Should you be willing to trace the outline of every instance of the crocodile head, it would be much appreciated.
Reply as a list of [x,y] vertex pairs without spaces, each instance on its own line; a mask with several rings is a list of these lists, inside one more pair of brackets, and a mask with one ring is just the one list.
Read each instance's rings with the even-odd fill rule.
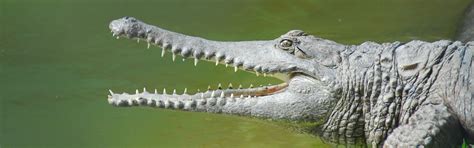
[[176,55],[188,58],[193,58],[195,66],[201,60],[210,61],[216,64],[223,64],[233,67],[235,71],[240,69],[263,76],[272,76],[282,80],[281,84],[251,88],[233,88],[210,90],[193,94],[184,93],[179,95],[175,93],[167,94],[165,90],[157,92],[138,91],[134,94],[116,94],[111,91],[108,99],[109,103],[115,106],[132,106],[143,105],[156,107],[186,110],[244,115],[277,119],[302,120],[311,121],[324,119],[334,105],[336,100],[335,93],[337,89],[336,76],[336,69],[341,61],[339,53],[346,47],[333,41],[318,38],[299,30],[292,30],[273,40],[253,41],[216,41],[180,34],[147,24],[132,17],[125,17],[111,22],[109,27],[116,38],[123,37],[131,39],[144,40],[150,45],[156,45],[163,49],[161,57],[170,53],[174,60]]

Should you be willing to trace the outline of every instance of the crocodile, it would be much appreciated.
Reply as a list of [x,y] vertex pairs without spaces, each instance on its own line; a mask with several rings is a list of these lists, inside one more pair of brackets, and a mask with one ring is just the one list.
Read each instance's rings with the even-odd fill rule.
[[169,31],[143,22],[133,17],[124,17],[112,21],[109,26],[113,36],[147,41],[149,47],[153,45],[163,48],[161,55],[171,54],[174,60],[177,55],[194,60],[195,65],[201,60],[234,67],[235,71],[242,70],[260,75],[272,76],[282,80],[282,84],[245,88],[222,88],[189,94],[185,92],[182,94],[153,91],[137,91],[131,94],[110,92],[108,99],[109,104],[120,107],[137,106],[146,106],[187,111],[218,113],[282,120],[314,122],[323,122],[317,133],[327,142],[349,145],[362,144],[373,147],[409,147],[414,146],[437,147],[450,147],[461,145],[464,138],[469,143],[474,142],[474,111],[473,104],[474,86],[472,78],[474,71],[472,65],[474,42],[466,42],[443,40],[432,42],[416,40],[405,42],[378,43],[374,42],[365,42],[358,45],[346,45],[305,33],[300,30],[292,30],[274,39],[253,41],[216,41]]

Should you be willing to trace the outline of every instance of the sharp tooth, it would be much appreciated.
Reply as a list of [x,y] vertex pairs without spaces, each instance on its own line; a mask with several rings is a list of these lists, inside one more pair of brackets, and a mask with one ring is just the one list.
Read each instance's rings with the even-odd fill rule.
[[220,96],[222,99],[225,95],[223,90],[220,95]]
[[212,91],[211,96],[212,99],[215,95],[215,91]]
[[139,94],[139,92],[137,88],[136,90],[136,94]]
[[150,47],[150,43],[147,44],[147,49],[151,48]]
[[161,57],[164,57],[165,52],[165,48],[163,46],[162,50]]
[[146,88],[144,86],[143,91],[144,92],[146,92]]
[[173,92],[173,94],[176,94],[176,89],[174,89]]
[[250,84],[249,88],[253,88],[253,84]]
[[266,77],[266,73],[263,73],[263,76]]
[[166,94],[166,90],[167,89],[163,88],[163,93],[161,94],[165,95]]
[[211,90],[211,86],[209,84],[207,89],[209,90],[207,91]]
[[154,93],[157,94],[158,94],[157,91],[157,89],[155,89]]
[[185,88],[183,92],[183,94],[186,94],[187,92],[187,88]]
[[218,89],[222,89],[221,83],[218,84]]
[[219,64],[219,60],[216,56],[216,60],[215,63],[216,61],[215,65],[217,66]]
[[252,97],[250,95],[246,98],[250,99]]
[[229,83],[228,88],[231,89],[233,88],[232,83]]
[[175,61],[176,57],[176,54],[174,52],[172,55],[172,61]]
[[204,99],[204,93],[201,93],[201,99]]
[[109,88],[109,92],[112,96],[114,94]]
[[183,63],[185,60],[184,56],[182,59]]
[[258,76],[260,75],[259,72],[255,71],[257,77]]
[[137,39],[137,43],[141,42],[140,41],[140,39]]
[[238,68],[236,65],[234,68],[234,72],[237,72]]
[[242,85],[240,84],[238,89],[242,89]]
[[200,92],[200,89],[197,89],[197,92]]
[[231,92],[230,98],[234,98],[234,94],[232,93]]
[[230,66],[226,63],[225,66],[226,67]]
[[121,36],[117,36],[116,39],[119,39],[120,37]]
[[197,64],[199,60],[196,58],[194,60],[194,66],[197,66]]
[[244,97],[242,93],[240,96],[240,98],[243,98]]
[[115,34],[115,33],[113,33],[112,35],[114,38]]

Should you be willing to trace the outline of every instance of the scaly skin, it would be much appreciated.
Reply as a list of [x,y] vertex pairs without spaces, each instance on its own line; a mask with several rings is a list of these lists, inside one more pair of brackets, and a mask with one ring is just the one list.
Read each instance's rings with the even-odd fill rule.
[[366,144],[376,147],[422,146],[433,147],[452,147],[460,144],[463,138],[473,140],[474,130],[473,108],[472,59],[472,47],[470,43],[453,42],[444,40],[431,43],[420,41],[413,41],[406,43],[399,42],[379,44],[371,42],[366,42],[360,45],[344,45],[328,40],[305,34],[303,31],[293,30],[273,40],[228,42],[214,41],[185,35],[165,30],[142,22],[132,17],[126,17],[112,21],[109,27],[114,36],[145,40],[149,43],[163,48],[163,54],[171,51],[173,58],[177,55],[195,59],[195,65],[200,59],[233,66],[236,70],[241,69],[258,74],[269,75],[282,79],[284,83],[276,85],[244,89],[225,89],[211,90],[194,94],[185,94],[179,95],[145,91],[134,94],[117,94],[110,91],[109,103],[115,106],[130,106],[141,105],[190,111],[196,111],[242,115],[266,118],[317,122],[321,120],[325,121],[321,131],[322,138],[332,142],[342,144]]

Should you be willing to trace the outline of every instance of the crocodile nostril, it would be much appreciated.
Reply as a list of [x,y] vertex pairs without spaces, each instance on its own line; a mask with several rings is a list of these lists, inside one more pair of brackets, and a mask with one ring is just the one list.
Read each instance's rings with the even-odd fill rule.
[[127,21],[133,22],[137,22],[137,20],[133,17],[125,16],[123,19]]

